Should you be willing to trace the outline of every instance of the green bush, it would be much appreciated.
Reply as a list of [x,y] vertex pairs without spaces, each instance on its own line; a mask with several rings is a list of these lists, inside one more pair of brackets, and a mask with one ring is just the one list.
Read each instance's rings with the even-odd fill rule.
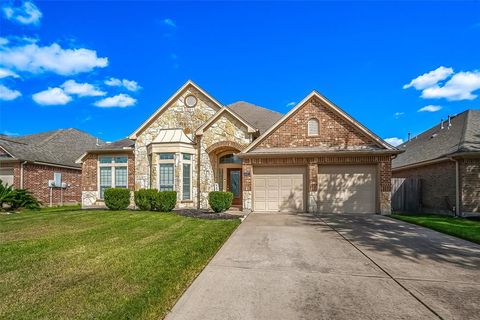
[[31,192],[25,189],[13,189],[13,187],[6,184],[4,184],[0,180],[0,211],[3,207],[5,203],[11,210],[15,210],[21,208],[34,209],[38,209],[41,203],[37,200]]
[[130,191],[129,189],[121,188],[110,188],[105,190],[104,196],[104,200],[107,207],[112,210],[123,210],[127,208],[129,206],[130,202]]
[[155,205],[158,191],[155,189],[142,189],[140,190],[135,192],[134,195],[134,200],[136,205],[140,210],[149,211],[155,210]]
[[231,207],[233,198],[233,193],[229,192],[223,192],[215,191],[209,193],[209,204],[213,211],[219,213],[217,212],[221,212],[225,211]]
[[154,205],[154,209],[157,211],[164,212],[171,212],[175,207],[177,199],[177,192],[175,191],[161,191],[157,193],[156,200]]
[[41,204],[34,196],[31,192],[25,189],[17,189],[13,190],[13,195],[9,203],[11,207],[11,209],[15,210],[20,208],[35,209],[39,209]]
[[2,209],[4,204],[10,204],[10,202],[12,199],[14,195],[14,191],[13,187],[6,184],[4,184],[0,179],[0,210]]

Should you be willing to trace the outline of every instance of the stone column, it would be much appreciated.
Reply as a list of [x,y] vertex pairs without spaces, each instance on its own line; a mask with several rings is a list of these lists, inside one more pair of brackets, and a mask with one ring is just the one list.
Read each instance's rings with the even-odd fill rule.
[[317,162],[313,162],[308,164],[308,175],[307,179],[308,191],[308,206],[307,211],[311,213],[316,213],[318,208],[317,209],[318,189],[318,164]]
[[378,166],[379,170],[380,182],[380,195],[379,193],[380,201],[380,214],[387,215],[391,214],[391,158],[389,157],[384,160],[380,162]]
[[243,204],[243,210],[252,210],[252,180],[251,182],[253,171],[253,167],[249,159],[244,159],[242,162],[242,170],[243,178],[242,176]]

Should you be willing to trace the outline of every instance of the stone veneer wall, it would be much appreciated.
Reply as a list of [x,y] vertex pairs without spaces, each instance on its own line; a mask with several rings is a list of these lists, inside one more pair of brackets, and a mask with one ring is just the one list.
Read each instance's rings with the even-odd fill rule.
[[378,168],[377,172],[378,176],[377,183],[377,196],[379,214],[391,214],[391,208],[390,200],[391,196],[391,155],[384,156],[334,156],[312,157],[295,157],[273,158],[248,158],[243,160],[243,171],[251,173],[243,178],[244,209],[252,209],[252,180],[253,166],[276,166],[303,165],[308,168],[306,177],[307,181],[308,191],[307,208],[309,212],[317,212],[318,171],[318,166],[325,164],[377,164]]
[[215,149],[209,154],[206,150],[212,149],[210,147],[219,143],[220,142],[234,142],[235,145],[246,147],[251,141],[251,135],[246,127],[239,121],[228,113],[224,112],[220,117],[207,128],[205,129],[200,142],[201,147],[200,150],[201,165],[200,172],[200,204],[202,208],[208,208],[208,194],[210,191],[214,191],[214,187],[216,175],[216,164],[218,160],[214,153]]
[[[154,155],[150,157],[147,152],[147,147],[158,135],[161,129],[176,128],[183,128],[184,132],[193,139],[194,132],[216,113],[220,109],[205,96],[194,88],[190,86],[170,105],[144,130],[137,137],[135,145],[135,189],[148,188],[157,188],[157,171],[158,157]],[[179,207],[197,207],[198,195],[198,176],[200,176],[200,206],[208,209],[208,192],[214,190],[215,172],[212,162],[216,161],[206,151],[210,146],[222,141],[231,141],[242,146],[247,146],[251,141],[251,136],[244,125],[228,113],[224,113],[204,131],[203,136],[194,139],[197,144],[195,153],[192,157],[192,201],[181,201],[182,171],[182,158],[180,152],[175,155],[175,187],[179,197]],[[184,100],[190,93],[197,97],[197,105],[193,108],[185,107]],[[198,161],[200,161],[200,172],[198,172]]]
[[[154,166],[151,167],[147,151],[147,147],[158,135],[161,129],[182,128],[187,135],[193,138],[193,133],[220,109],[205,96],[198,91],[193,86],[189,86],[179,97],[163,110],[160,115],[155,118],[149,126],[138,135],[135,145],[135,157],[136,161],[135,166],[136,175],[135,180],[135,189],[148,188],[155,185],[155,181],[152,181],[152,176],[155,177]],[[185,106],[184,101],[187,96],[193,94],[197,99],[197,104],[193,109]],[[195,171],[197,166],[193,166]],[[196,171],[193,175],[196,176]]]

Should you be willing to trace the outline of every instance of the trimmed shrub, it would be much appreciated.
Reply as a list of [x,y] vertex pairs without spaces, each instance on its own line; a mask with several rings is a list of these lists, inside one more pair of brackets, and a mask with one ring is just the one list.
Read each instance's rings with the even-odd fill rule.
[[142,189],[140,190],[135,192],[134,195],[134,200],[136,205],[140,210],[147,211],[151,211],[155,210],[155,203],[156,205],[158,191],[155,189]]
[[215,191],[209,193],[209,201],[208,199],[209,204],[213,211],[217,213],[225,211],[231,207],[233,198],[233,193],[229,192],[223,192]]
[[175,207],[177,200],[177,192],[175,191],[161,191],[157,193],[157,195],[156,200],[154,205],[154,209],[157,211],[164,212],[171,212]]
[[130,191],[129,189],[121,188],[110,188],[105,190],[104,196],[104,200],[107,207],[112,210],[123,210],[127,208],[129,206],[130,202]]

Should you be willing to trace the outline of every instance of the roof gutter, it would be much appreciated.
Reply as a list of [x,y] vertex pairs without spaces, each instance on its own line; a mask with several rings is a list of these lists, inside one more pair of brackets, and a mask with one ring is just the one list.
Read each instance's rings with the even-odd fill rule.
[[399,171],[403,170],[410,169],[427,165],[438,164],[436,163],[444,162],[449,160],[450,159],[446,157],[442,157],[442,158],[435,159],[411,164],[392,168],[392,171]]

